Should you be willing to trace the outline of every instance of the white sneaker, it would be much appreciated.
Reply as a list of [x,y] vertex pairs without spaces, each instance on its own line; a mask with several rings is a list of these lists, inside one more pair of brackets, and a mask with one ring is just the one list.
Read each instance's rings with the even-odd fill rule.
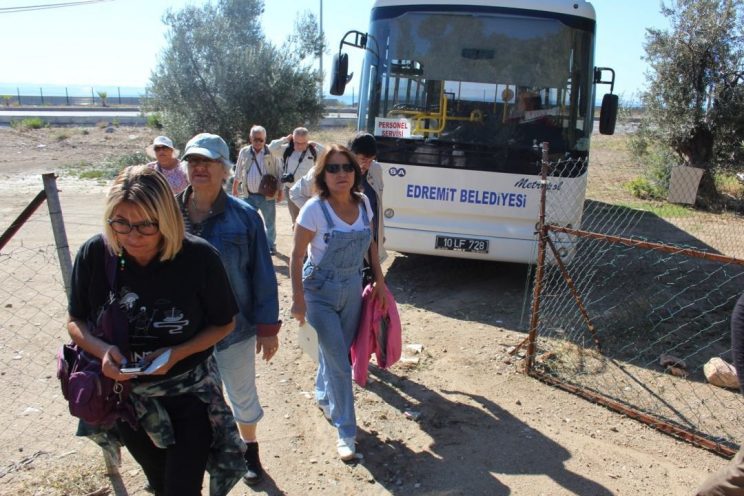
[[351,438],[339,438],[337,442],[337,451],[341,460],[346,462],[354,459],[356,454],[355,443],[355,439],[350,437]]

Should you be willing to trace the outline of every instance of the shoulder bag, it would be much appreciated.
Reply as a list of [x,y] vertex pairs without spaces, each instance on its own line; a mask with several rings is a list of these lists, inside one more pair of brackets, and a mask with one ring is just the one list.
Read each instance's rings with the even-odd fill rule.
[[[57,376],[60,381],[63,397],[67,400],[70,414],[94,426],[107,427],[112,426],[117,420],[122,418],[134,423],[134,411],[127,400],[131,385],[126,382],[120,383],[103,375],[101,360],[85,351],[74,343],[62,345],[57,354]],[[116,345],[124,355],[128,353],[128,319],[113,297],[95,324],[89,322],[89,328],[91,333],[109,343]],[[116,258],[109,253],[105,254],[105,267],[106,277],[111,291],[115,293]]]
[[258,189],[258,193],[268,198],[274,197],[278,188],[278,181],[276,177],[270,174],[264,174],[257,161],[253,148],[251,148],[252,163],[251,165],[255,164],[262,177]]

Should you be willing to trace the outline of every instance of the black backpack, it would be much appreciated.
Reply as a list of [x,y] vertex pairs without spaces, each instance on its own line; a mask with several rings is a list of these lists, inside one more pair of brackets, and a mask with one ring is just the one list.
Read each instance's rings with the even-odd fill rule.
[[[284,152],[283,157],[283,164],[285,172],[287,168],[287,161],[294,151],[294,142],[290,141],[287,147]],[[309,143],[308,148],[312,156],[314,163],[317,159],[317,150],[313,144]],[[299,162],[298,165],[299,168]]]

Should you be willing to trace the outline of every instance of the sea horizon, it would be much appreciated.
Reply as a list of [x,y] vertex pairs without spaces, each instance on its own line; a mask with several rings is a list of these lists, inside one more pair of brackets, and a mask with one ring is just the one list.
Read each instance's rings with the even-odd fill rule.
[[30,83],[14,83],[0,82],[0,96],[18,97],[16,95],[38,97],[42,95],[45,97],[64,97],[68,96],[72,98],[89,97],[92,95],[97,98],[99,92],[106,92],[109,98],[122,97],[142,97],[146,95],[146,88],[137,86],[121,86],[106,84],[93,84],[89,85],[77,84],[62,85],[58,84]]

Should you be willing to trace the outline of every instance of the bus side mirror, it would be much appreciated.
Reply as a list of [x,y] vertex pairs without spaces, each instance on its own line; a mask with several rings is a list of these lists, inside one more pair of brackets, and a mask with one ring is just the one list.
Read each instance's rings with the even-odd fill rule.
[[599,124],[599,128],[600,134],[606,135],[610,135],[614,134],[618,109],[618,95],[612,94],[605,94],[603,97],[600,113]]
[[344,94],[346,84],[351,81],[353,74],[349,75],[348,72],[348,54],[341,52],[333,56],[330,95],[339,96]]

